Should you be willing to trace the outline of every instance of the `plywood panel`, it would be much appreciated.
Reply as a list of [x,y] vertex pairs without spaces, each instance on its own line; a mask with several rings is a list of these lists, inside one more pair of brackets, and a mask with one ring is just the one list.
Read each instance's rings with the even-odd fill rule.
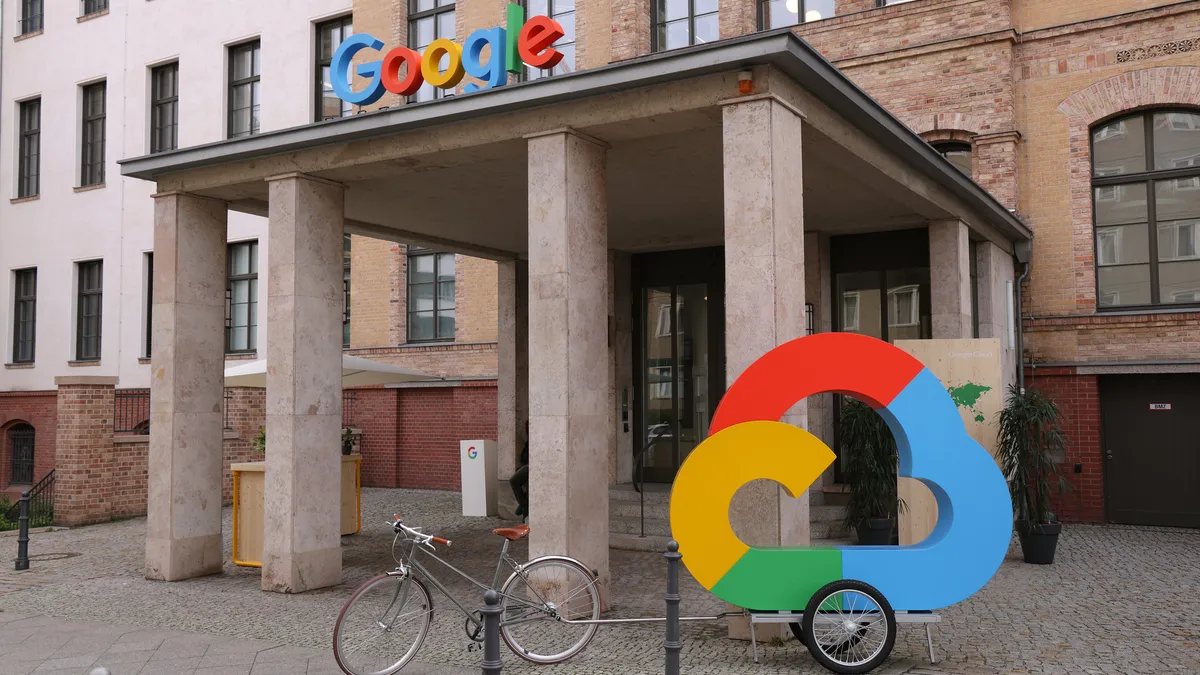
[[360,477],[361,461],[361,455],[354,454],[342,457],[342,475],[340,500],[341,518],[341,535],[357,534],[361,526],[361,481]]
[[[997,446],[998,420],[1005,393],[1002,389],[1001,343],[999,339],[959,339],[955,340],[899,340],[895,344],[922,362],[946,387],[957,405],[969,435],[995,457]],[[899,522],[900,545],[916,544],[927,537],[937,520],[937,507],[932,493],[921,483],[913,479],[900,478],[899,493],[907,507]]]
[[232,469],[235,480],[234,550],[233,555],[233,563],[244,566],[261,566],[263,546],[264,518],[264,471],[256,467],[248,467],[238,468],[236,464]]

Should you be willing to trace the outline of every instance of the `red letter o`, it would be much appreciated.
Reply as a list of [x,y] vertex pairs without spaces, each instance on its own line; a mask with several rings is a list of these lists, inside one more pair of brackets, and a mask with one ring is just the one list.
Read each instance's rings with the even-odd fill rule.
[[[382,66],[382,82],[387,91],[403,96],[407,96],[415,94],[425,82],[421,70],[421,56],[413,50],[405,47],[396,47],[388,52],[384,58]],[[406,77],[402,80],[399,79],[399,69],[404,63],[408,65]]]

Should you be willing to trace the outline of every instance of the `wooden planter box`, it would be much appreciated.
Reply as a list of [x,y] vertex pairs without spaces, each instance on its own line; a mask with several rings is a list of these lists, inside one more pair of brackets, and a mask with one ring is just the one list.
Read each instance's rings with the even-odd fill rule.
[[[233,463],[231,469],[233,484],[233,535],[232,558],[236,565],[250,567],[261,567],[264,533],[264,498],[265,462]],[[341,492],[338,500],[341,516],[341,535],[356,534],[361,528],[361,454],[342,455],[342,469]]]

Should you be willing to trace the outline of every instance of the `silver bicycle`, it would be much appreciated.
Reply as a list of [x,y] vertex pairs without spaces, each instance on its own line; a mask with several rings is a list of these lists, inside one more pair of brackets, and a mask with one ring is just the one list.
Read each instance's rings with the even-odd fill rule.
[[[504,540],[491,586],[481,583],[436,555],[434,545],[450,546],[451,541],[405,526],[398,517],[391,523],[395,536],[391,552],[399,567],[371,579],[357,589],[340,612],[333,631],[334,656],[341,669],[349,675],[390,675],[399,671],[413,659],[428,634],[434,612],[428,583],[445,595],[465,617],[464,627],[469,640],[482,643],[482,619],[477,609],[470,609],[488,588],[496,588],[506,568],[512,571],[499,589],[501,597],[501,638],[516,655],[542,665],[564,661],[583,650],[597,631],[601,604],[595,575],[579,561],[565,556],[546,556],[521,564],[508,555],[510,543],[523,538],[530,532],[527,525],[492,530]],[[476,586],[482,592],[464,605],[416,558],[419,552]],[[407,552],[397,555],[407,544]]]

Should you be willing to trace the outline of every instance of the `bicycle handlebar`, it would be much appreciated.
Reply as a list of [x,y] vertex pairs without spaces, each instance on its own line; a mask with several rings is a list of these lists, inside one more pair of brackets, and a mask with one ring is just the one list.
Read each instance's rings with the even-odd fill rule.
[[416,529],[405,526],[400,519],[399,514],[394,515],[395,520],[391,524],[397,533],[402,533],[422,544],[427,545],[434,543],[446,546],[451,546],[451,540],[423,533]]

